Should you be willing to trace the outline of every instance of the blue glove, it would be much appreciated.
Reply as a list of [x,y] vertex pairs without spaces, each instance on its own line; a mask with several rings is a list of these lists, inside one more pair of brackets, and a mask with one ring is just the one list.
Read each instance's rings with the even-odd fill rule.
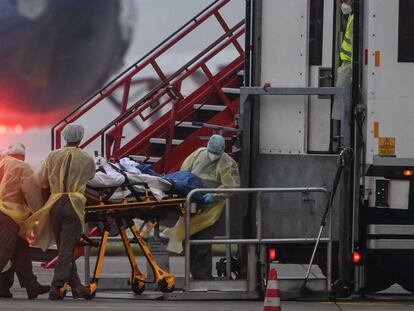
[[206,205],[207,204],[215,202],[215,196],[214,198],[213,194],[209,193],[205,194],[203,196],[203,201]]

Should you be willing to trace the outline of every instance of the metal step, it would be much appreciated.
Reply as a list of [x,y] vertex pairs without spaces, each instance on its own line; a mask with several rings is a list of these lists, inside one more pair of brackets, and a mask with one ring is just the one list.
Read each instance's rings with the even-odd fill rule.
[[[148,141],[150,141],[150,143],[155,144],[166,144],[166,139],[164,138],[152,138]],[[173,139],[172,141],[172,145],[178,145],[182,143],[184,141],[180,139]]]
[[193,124],[193,123],[188,121],[184,121],[180,122],[181,121],[176,121],[176,125],[177,127],[192,128],[196,129],[200,128],[200,126],[194,125]]
[[414,239],[367,239],[367,249],[371,249],[394,250],[410,250],[414,249]]
[[401,225],[379,224],[369,224],[367,227],[367,234],[370,235],[414,235],[414,225]]
[[130,155],[129,157],[135,161],[142,162],[154,163],[159,161],[162,158],[160,157],[154,157],[152,156],[150,157],[138,155]]
[[[232,292],[230,291],[247,292],[248,290],[248,284],[247,280],[240,279],[236,280],[216,279],[214,280],[194,280],[190,281],[190,291],[217,291]],[[299,290],[303,284],[304,278],[279,278],[278,281],[280,291],[286,291]],[[308,288],[314,291],[322,291],[326,290],[326,278],[310,278],[307,283]]]
[[198,110],[213,111],[222,111],[226,109],[226,106],[220,105],[207,105],[195,104],[194,107],[194,109]]
[[238,88],[233,88],[223,87],[222,90],[224,93],[231,94],[240,94],[240,89]]

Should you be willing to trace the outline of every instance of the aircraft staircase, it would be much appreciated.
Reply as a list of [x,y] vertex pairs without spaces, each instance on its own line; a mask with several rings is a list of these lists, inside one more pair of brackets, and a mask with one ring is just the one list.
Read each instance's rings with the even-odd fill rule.
[[[62,147],[61,135],[66,124],[75,122],[85,125],[85,137],[81,147],[110,159],[119,159],[128,155],[139,161],[153,163],[155,169],[162,174],[178,170],[183,160],[192,152],[198,148],[206,145],[206,140],[215,130],[202,124],[212,124],[223,127],[236,128],[236,117],[239,112],[239,95],[226,93],[226,88],[240,88],[243,79],[241,75],[244,63],[244,51],[241,43],[245,30],[244,19],[230,26],[224,15],[231,0],[216,0],[157,46],[52,127],[52,150]],[[175,49],[185,42],[190,42],[195,38],[199,39],[207,27],[211,28],[213,24],[219,28],[218,36],[212,39],[206,37],[205,47],[184,59],[172,73],[164,68],[165,63],[174,59]],[[223,136],[231,137],[234,133],[224,131]],[[152,81],[149,89],[144,89],[148,81]],[[227,152],[232,147],[228,143]]]

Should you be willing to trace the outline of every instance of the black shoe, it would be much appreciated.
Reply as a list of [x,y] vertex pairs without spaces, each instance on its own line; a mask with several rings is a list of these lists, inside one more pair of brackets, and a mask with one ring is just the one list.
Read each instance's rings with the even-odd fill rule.
[[52,286],[49,292],[49,300],[63,300],[63,299],[65,295],[64,292],[63,294],[60,287]]
[[37,286],[29,288],[26,288],[28,299],[34,299],[38,297],[39,295],[44,294],[50,291],[51,287],[48,285],[44,285],[38,284]]
[[8,290],[10,289],[1,289],[0,292],[0,298],[11,298],[13,297],[12,293]]
[[72,292],[72,295],[74,299],[78,299],[83,298],[87,299],[91,294],[90,288],[88,286],[78,285],[71,288]]

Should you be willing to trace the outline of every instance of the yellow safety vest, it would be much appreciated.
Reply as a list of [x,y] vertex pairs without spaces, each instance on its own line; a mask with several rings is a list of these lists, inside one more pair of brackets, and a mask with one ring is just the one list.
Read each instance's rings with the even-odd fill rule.
[[352,46],[353,40],[353,26],[354,16],[355,15],[351,14],[348,19],[344,38],[343,39],[340,52],[340,57],[341,61],[345,61],[350,62],[352,61],[352,57],[353,45]]

